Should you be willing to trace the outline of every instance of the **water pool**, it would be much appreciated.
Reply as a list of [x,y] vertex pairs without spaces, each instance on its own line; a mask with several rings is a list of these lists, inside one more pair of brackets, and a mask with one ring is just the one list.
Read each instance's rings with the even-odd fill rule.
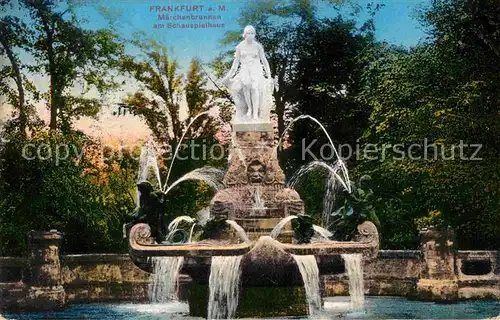
[[[455,304],[437,304],[429,302],[410,301],[403,298],[389,297],[366,297],[365,309],[360,311],[351,310],[348,297],[325,298],[324,311],[310,319],[478,319],[493,318],[500,315],[500,301],[475,301],[459,302]],[[119,319],[136,320],[148,320],[167,319],[171,320],[182,319],[186,320],[197,319],[188,316],[188,305],[184,303],[169,303],[167,304],[101,304],[69,305],[64,311],[56,312],[12,314],[3,314],[4,319],[55,319],[59,320],[64,319],[111,320]]]

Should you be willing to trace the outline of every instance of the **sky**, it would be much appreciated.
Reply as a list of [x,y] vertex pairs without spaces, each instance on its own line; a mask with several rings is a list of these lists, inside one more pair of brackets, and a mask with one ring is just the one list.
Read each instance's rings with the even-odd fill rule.
[[[141,32],[167,46],[171,51],[170,55],[179,61],[181,72],[185,72],[192,58],[197,57],[204,62],[209,62],[220,53],[231,48],[221,46],[220,41],[226,32],[240,30],[238,20],[241,10],[255,1],[229,0],[69,0],[76,4],[77,16],[86,21],[83,26],[90,29],[110,28],[110,20],[105,17],[100,8],[104,8],[115,17],[113,26],[123,37],[132,38],[135,32]],[[371,0],[384,5],[375,15],[376,38],[394,44],[408,47],[416,45],[425,39],[424,30],[415,17],[415,10],[429,4],[431,0]],[[129,141],[129,136],[136,137],[148,135],[149,131],[143,123],[133,116],[115,117],[110,109],[105,107],[99,116],[101,120],[82,119],[77,126],[94,135],[117,136]],[[361,24],[369,17],[366,7],[371,1],[367,0],[349,0],[362,9],[354,18]],[[340,14],[324,1],[318,1],[318,16],[323,17],[332,17]],[[200,16],[213,16],[213,20],[193,21],[172,19],[191,15]],[[37,76],[33,80],[40,88],[47,87],[47,78]],[[341,14],[349,18],[354,6],[349,4],[342,7]],[[42,118],[48,118],[48,113],[43,103],[37,106]],[[137,87],[131,82],[126,85],[124,94],[135,92]],[[197,28],[183,28],[182,24],[198,24]],[[108,104],[113,104],[112,100],[119,101],[121,97],[109,98]],[[202,28],[201,24],[212,23],[211,28]],[[54,0],[65,6],[65,0]],[[186,115],[185,110],[181,110],[181,117]],[[159,20],[160,14],[164,20]],[[185,109],[185,103],[180,108]]]
[[[120,14],[117,23],[119,32],[129,38],[135,31],[142,31],[173,49],[173,54],[184,68],[194,56],[207,63],[216,55],[228,47],[220,46],[220,40],[227,31],[239,30],[238,20],[241,10],[256,1],[228,0],[141,0],[72,0],[89,4],[80,6],[78,13],[90,21],[87,26],[93,28],[102,28],[107,26],[108,22],[98,10],[99,6]],[[424,31],[414,16],[415,9],[429,4],[430,0],[350,0],[363,9],[356,20],[365,21],[368,16],[366,7],[370,2],[379,3],[384,5],[377,13],[375,17],[376,35],[378,39],[405,46],[414,46],[425,37]],[[175,24],[176,21],[159,20],[158,15],[167,15],[171,17],[178,15],[183,16],[192,15],[205,15],[220,16],[219,20],[211,20],[219,27],[207,28],[168,28],[168,23]],[[317,0],[319,17],[331,17],[339,14],[326,1]],[[347,17],[352,12],[353,6],[348,4],[340,12]],[[154,28],[154,25],[164,25],[164,28]],[[170,5],[173,10],[178,6],[177,11],[168,11]]]

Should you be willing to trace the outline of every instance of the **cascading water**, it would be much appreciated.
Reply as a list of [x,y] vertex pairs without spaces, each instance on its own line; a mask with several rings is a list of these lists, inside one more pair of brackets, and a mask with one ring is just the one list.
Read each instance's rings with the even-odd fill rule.
[[365,300],[364,293],[364,285],[362,263],[362,254],[342,254],[341,256],[345,262],[345,267],[347,271],[349,279],[349,291],[351,302],[351,308],[356,309],[363,308]]
[[298,217],[294,215],[290,215],[290,216],[283,218],[273,229],[270,234],[270,237],[274,239],[276,239],[279,235],[280,234],[282,229],[285,225],[287,223],[296,218]]
[[168,182],[172,168],[178,153],[180,146],[181,146],[185,136],[189,130],[189,129],[194,122],[199,118],[204,115],[210,114],[212,110],[208,110],[203,112],[202,112],[195,116],[190,122],[187,126],[182,135],[179,141],[180,143],[177,145],[173,155],[171,163],[168,171],[164,186],[166,190],[168,186]]
[[210,186],[216,191],[220,190],[224,187],[223,182],[224,175],[224,171],[216,168],[210,167],[203,167],[191,171],[186,174],[177,180],[164,191],[165,195],[177,185],[182,182],[189,180],[197,180],[202,181],[206,183]]
[[257,187],[254,192],[254,197],[250,214],[250,216],[254,217],[257,216],[265,216],[266,214],[266,209],[264,200],[263,200],[260,187]]
[[172,221],[168,226],[168,230],[169,232],[165,238],[166,242],[171,242],[174,237],[176,233],[180,231],[178,227],[180,223],[185,222],[189,223],[187,224],[192,224],[191,229],[189,236],[186,240],[191,243],[191,238],[193,229],[196,224],[195,220],[189,216],[179,216],[172,220]]
[[314,231],[323,237],[323,238],[328,239],[334,235],[331,232],[326,229],[316,225],[313,225],[313,227]]
[[182,255],[177,257],[152,257],[151,260],[153,269],[153,273],[151,275],[151,283],[149,289],[149,296],[151,301],[157,303],[178,300],[177,295],[177,288],[179,273],[184,261]]
[[254,194],[254,202],[252,208],[253,209],[260,210],[265,209],[264,201],[262,199],[261,191],[260,187],[257,187]]
[[329,173],[326,178],[325,185],[325,193],[323,203],[322,222],[324,226],[329,226],[330,220],[331,215],[334,210],[336,192],[337,192],[338,185],[336,176],[330,172]]
[[330,144],[335,155],[336,160],[333,165],[320,161],[314,161],[302,167],[292,178],[289,183],[289,186],[293,188],[295,184],[300,180],[298,179],[314,169],[323,168],[328,170],[328,175],[325,182],[325,194],[323,202],[322,226],[328,226],[331,213],[332,213],[334,205],[337,186],[337,182],[340,182],[344,189],[350,193],[352,190],[347,169],[345,163],[340,157],[333,143],[333,142],[326,129],[317,119],[309,115],[301,115],[290,122],[283,132],[279,140],[278,146],[280,146],[283,138],[286,133],[293,124],[294,123],[302,119],[308,119],[316,123],[322,130],[326,136]]
[[193,223],[191,227],[188,239],[188,243],[191,243],[192,241],[194,230],[194,229],[197,224],[195,223]]
[[233,220],[226,220],[226,223],[230,225],[237,233],[241,240],[242,240],[246,243],[250,243],[251,242],[247,235],[245,231],[238,223]]
[[195,222],[193,218],[189,216],[179,216],[172,220],[168,226],[168,230],[170,231],[178,229],[178,225],[182,222],[186,222],[191,224]]
[[332,212],[335,200],[335,195],[337,188],[339,182],[346,191],[350,192],[351,188],[349,181],[342,178],[341,173],[341,164],[338,162],[333,165],[317,160],[309,163],[301,167],[292,177],[286,185],[291,188],[295,188],[302,178],[308,175],[311,171],[319,169],[324,170],[328,173],[325,183],[325,194],[323,202],[322,224],[326,227],[329,223],[329,219]]
[[[340,157],[334,145],[332,140],[325,127],[315,118],[309,115],[301,115],[292,120],[285,129],[282,134],[277,145],[280,146],[283,138],[286,133],[293,124],[297,121],[304,119],[308,119],[316,123],[322,130],[326,136],[331,146],[337,160],[336,162],[341,170],[341,175],[344,177],[342,178],[339,177],[340,181],[344,181],[349,182],[349,177],[347,169],[343,161]],[[349,184],[343,186],[351,193],[351,188]]]
[[[136,183],[138,184],[145,181],[149,181],[151,170],[153,170],[157,180],[158,186],[160,189],[162,188],[160,172],[158,165],[157,158],[157,153],[153,144],[149,141],[141,148],[141,152],[139,160],[138,177],[137,175]],[[140,192],[137,190],[136,206],[139,207]]]
[[321,310],[321,299],[319,287],[319,270],[317,265],[316,258],[312,255],[292,255],[298,266],[304,283],[304,287],[306,292],[306,296],[309,308],[309,314],[311,315],[315,314],[319,310]]
[[[276,239],[285,225],[292,220],[298,218],[297,216],[293,215],[292,215],[282,219],[273,229],[270,234],[270,238]],[[333,234],[329,231],[326,229],[316,225],[313,225],[313,230],[317,233],[322,237],[326,239],[329,239]]]
[[239,291],[239,285],[241,273],[241,264],[242,256],[213,256],[212,258],[209,282],[209,288],[208,319],[231,319],[235,317],[236,311],[238,305]]

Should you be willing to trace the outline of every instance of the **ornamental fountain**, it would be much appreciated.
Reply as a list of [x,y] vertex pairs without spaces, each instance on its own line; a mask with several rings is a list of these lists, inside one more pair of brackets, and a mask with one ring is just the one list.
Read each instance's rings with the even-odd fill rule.
[[[378,252],[379,242],[377,229],[373,223],[367,221],[357,226],[357,234],[352,241],[334,241],[324,237],[313,241],[309,235],[305,240],[299,238],[289,222],[306,221],[303,201],[294,189],[286,186],[285,176],[278,162],[276,141],[270,117],[273,85],[269,66],[262,47],[255,39],[255,30],[249,25],[244,32],[244,40],[237,46],[233,66],[222,82],[229,88],[236,110],[232,123],[233,147],[230,152],[228,168],[223,177],[223,187],[218,189],[208,208],[210,217],[201,235],[192,240],[196,221],[182,218],[167,227],[162,219],[164,196],[177,182],[154,193],[149,184],[140,181],[138,186],[141,196],[133,225],[123,228],[128,240],[130,258],[138,267],[153,274],[157,282],[165,280],[168,288],[160,290],[153,283],[154,301],[161,301],[161,295],[171,296],[179,273],[186,274],[191,278],[188,299],[191,315],[212,318],[287,316],[311,315],[322,307],[319,278],[320,274],[343,272],[344,261],[376,258]],[[169,241],[178,230],[176,226],[181,219],[192,224],[190,235],[177,242]],[[345,187],[349,186],[346,166],[338,159],[333,176]],[[327,231],[310,224],[311,229],[328,235]],[[218,226],[215,230],[206,226]]]

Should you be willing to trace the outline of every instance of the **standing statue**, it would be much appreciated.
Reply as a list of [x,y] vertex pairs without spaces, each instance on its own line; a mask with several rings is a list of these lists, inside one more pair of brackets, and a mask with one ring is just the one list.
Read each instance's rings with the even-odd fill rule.
[[272,80],[269,63],[266,58],[262,45],[255,40],[256,32],[254,26],[245,26],[243,34],[244,40],[239,43],[236,47],[235,57],[231,68],[227,75],[220,81],[227,86],[233,98],[236,108],[235,122],[269,122],[270,103],[269,103],[272,86]]

